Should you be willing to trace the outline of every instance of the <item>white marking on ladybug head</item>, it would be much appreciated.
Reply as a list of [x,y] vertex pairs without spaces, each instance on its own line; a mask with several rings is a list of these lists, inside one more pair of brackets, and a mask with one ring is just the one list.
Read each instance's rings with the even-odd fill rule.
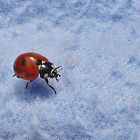
[[46,61],[42,61],[42,64],[46,63],[44,62]]
[[53,73],[54,69],[52,69],[51,71],[51,75]]
[[55,69],[55,67],[52,63],[51,67],[54,69]]
[[44,68],[47,66],[44,65],[40,65]]

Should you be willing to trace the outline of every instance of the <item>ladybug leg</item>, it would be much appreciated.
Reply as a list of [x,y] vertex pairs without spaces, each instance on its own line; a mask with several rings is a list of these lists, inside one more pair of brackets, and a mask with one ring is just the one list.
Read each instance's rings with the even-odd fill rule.
[[55,77],[57,82],[59,81],[58,79],[58,75],[60,77],[62,75],[58,74],[57,73],[57,77]]
[[56,79],[57,83],[59,81],[57,77]]
[[17,75],[15,74],[11,77],[15,77]]
[[56,94],[57,94],[56,90],[53,88],[55,87],[53,87],[48,83],[48,79],[45,79],[45,80],[47,84],[55,93]]
[[62,66],[59,66],[54,69],[57,69],[62,68]]
[[17,76],[17,78],[21,78],[15,74],[11,77],[13,77]]
[[30,82],[31,84],[32,80],[28,82],[27,83],[25,89],[27,89],[27,88]]

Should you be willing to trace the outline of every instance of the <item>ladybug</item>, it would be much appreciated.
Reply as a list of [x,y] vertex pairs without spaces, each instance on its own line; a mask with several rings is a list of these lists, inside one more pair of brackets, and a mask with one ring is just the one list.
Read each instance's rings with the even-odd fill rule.
[[61,75],[57,73],[61,70],[62,70],[62,66],[56,67],[55,67],[53,63],[52,63],[45,57],[37,53],[31,52],[27,53],[24,53],[18,56],[15,61],[13,65],[13,67],[15,74],[14,73],[13,77],[16,76],[19,78],[30,81],[28,82],[27,83],[25,88],[26,90],[29,84],[30,83],[38,78],[39,74],[40,76],[40,77],[44,79],[49,87],[55,92],[55,94],[57,93],[55,89],[48,83],[48,78],[55,78],[57,82],[58,81],[58,77],[62,76]]

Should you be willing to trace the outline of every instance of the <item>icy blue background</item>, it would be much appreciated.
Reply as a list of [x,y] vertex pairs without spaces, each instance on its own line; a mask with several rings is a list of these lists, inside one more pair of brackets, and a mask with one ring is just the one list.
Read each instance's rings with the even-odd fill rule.
[[[140,0],[0,0],[0,90],[0,140],[140,140]],[[64,69],[61,73],[62,75],[58,84],[55,80],[50,79],[50,83],[56,88],[58,95],[55,96],[53,92],[47,87],[45,82],[40,78],[32,83],[26,91],[25,89],[26,81],[12,77],[13,73],[13,63],[16,57],[21,53],[30,51],[37,52],[47,57],[57,66],[62,65]]]

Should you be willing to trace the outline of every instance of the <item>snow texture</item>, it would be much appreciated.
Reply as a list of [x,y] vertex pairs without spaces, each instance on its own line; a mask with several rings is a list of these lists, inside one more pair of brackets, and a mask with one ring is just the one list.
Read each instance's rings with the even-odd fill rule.
[[[0,140],[140,140],[140,0],[0,0],[0,90]],[[58,83],[53,79],[49,79],[50,84],[57,90],[58,94],[54,95],[53,91],[46,85],[45,81],[39,78],[35,81],[25,90],[26,81],[12,76],[14,74],[13,67],[13,63],[17,56],[25,52],[36,52],[45,56],[57,66],[62,65],[64,69],[61,73],[62,75]]]

